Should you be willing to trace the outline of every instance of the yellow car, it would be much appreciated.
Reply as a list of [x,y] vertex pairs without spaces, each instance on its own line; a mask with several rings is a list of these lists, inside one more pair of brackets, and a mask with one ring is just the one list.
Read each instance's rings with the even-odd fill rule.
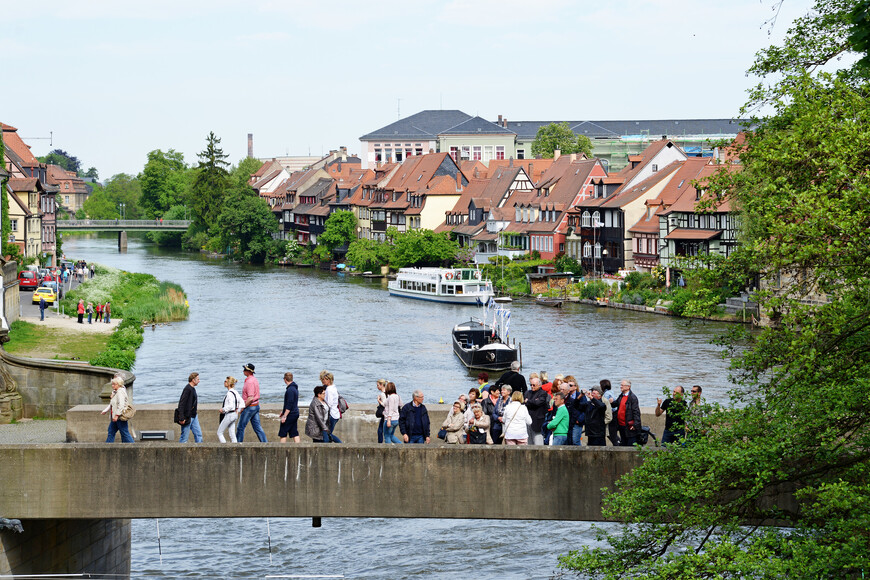
[[57,298],[57,294],[52,288],[46,287],[39,287],[33,292],[32,303],[35,304],[39,304],[41,298],[45,299],[46,303],[50,304],[54,304]]

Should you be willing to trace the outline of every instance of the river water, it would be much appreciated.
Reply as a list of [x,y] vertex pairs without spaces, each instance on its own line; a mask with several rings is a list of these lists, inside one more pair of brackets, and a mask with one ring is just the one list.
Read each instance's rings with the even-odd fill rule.
[[[292,371],[306,406],[322,368],[334,372],[336,385],[349,402],[374,404],[374,380],[381,378],[392,380],[405,401],[413,389],[422,388],[428,402],[450,402],[476,382],[452,352],[450,332],[454,324],[478,314],[475,307],[446,305],[389,297],[385,282],[304,269],[243,266],[188,253],[162,250],[131,236],[126,254],[118,254],[115,236],[68,236],[63,243],[66,257],[96,262],[130,271],[147,273],[181,284],[190,301],[190,320],[148,329],[136,360],[135,398],[138,403],[175,403],[190,371],[200,372],[199,401],[219,402],[225,392],[221,383],[228,374],[242,379],[242,365],[255,364],[264,402],[282,401],[284,371]],[[244,577],[334,575],[357,578],[457,577],[547,578],[554,572],[557,555],[595,540],[589,523],[440,520],[327,519],[315,530],[308,519],[282,519],[160,520],[160,551],[155,520],[136,520],[133,524],[133,576],[138,577]],[[729,386],[727,363],[709,341],[728,326],[569,303],[562,309],[545,308],[530,302],[513,302],[510,332],[522,345],[524,373],[546,370],[551,374],[572,374],[587,388],[605,377],[615,383],[629,377],[642,406],[653,406],[663,386],[701,384],[708,401],[724,401]]]

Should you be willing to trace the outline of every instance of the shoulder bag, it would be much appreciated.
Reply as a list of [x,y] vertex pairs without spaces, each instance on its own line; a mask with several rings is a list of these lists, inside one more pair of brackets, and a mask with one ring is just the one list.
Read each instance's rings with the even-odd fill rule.
[[119,419],[123,421],[128,421],[134,416],[136,411],[132,404],[128,402],[127,406],[125,408],[119,416]]

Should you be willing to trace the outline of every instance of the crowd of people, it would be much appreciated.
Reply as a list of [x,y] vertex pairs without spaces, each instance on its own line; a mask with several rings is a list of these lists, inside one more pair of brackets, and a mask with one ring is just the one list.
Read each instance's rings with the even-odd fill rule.
[[[531,373],[527,380],[519,371],[519,363],[514,363],[511,369],[490,385],[488,373],[482,371],[477,378],[478,385],[459,395],[438,430],[437,437],[449,444],[560,445],[581,445],[584,434],[589,446],[626,446],[645,443],[650,430],[643,426],[639,403],[628,379],[621,380],[618,395],[612,392],[611,382],[605,379],[587,389],[582,388],[573,375],[556,375],[551,382],[546,372]],[[393,382],[381,379],[376,382],[377,394],[378,442],[389,444],[426,444],[432,442],[432,426],[422,390],[413,390],[410,402],[403,403]],[[229,375],[223,383],[226,390],[221,407],[217,436],[220,442],[242,442],[249,422],[260,443],[269,441],[260,423],[260,386],[252,363],[243,366],[244,381],[241,393],[236,390],[237,380]],[[314,443],[342,443],[334,431],[348,405],[334,384],[334,374],[323,370],[309,407],[304,432]],[[702,387],[692,386],[688,399],[682,386],[675,387],[671,397],[656,400],[655,416],[666,415],[662,441],[665,445],[677,443],[692,433],[692,417],[700,410]],[[202,442],[202,430],[199,423],[197,389],[199,373],[190,374],[181,394],[174,420],[181,428],[179,442],[187,442],[192,432],[195,443]],[[285,390],[277,437],[283,443],[290,439],[299,444],[299,389],[290,371],[283,376]],[[122,381],[116,376],[111,404],[102,412],[113,411],[107,441],[113,441],[119,431],[124,442],[132,442],[126,423],[120,416],[128,401]]]

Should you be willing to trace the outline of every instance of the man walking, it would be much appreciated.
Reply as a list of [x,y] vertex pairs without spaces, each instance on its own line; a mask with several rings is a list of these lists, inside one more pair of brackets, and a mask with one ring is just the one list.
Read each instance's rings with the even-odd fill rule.
[[414,390],[412,397],[412,402],[405,404],[401,411],[399,421],[399,427],[405,443],[430,443],[430,422],[427,409],[423,404],[424,396],[421,390]]
[[198,403],[197,393],[195,388],[199,383],[199,373],[194,372],[189,375],[188,383],[185,386],[180,397],[178,407],[180,419],[181,431],[179,442],[183,443],[187,442],[191,431],[193,432],[195,444],[202,442],[202,431],[197,417]]
[[44,314],[47,304],[43,295],[42,297],[41,295],[39,303],[40,315],[40,320],[44,322]]
[[242,393],[242,397],[245,403],[245,407],[242,412],[237,429],[237,441],[241,443],[244,439],[244,432],[249,421],[260,442],[267,442],[266,435],[261,426],[259,414],[260,410],[260,389],[258,380],[254,377],[255,365],[248,363],[243,368],[243,372],[246,378],[245,379]]
[[671,397],[664,400],[657,398],[657,405],[655,411],[656,418],[666,413],[665,427],[662,438],[662,444],[676,443],[680,439],[685,437],[685,422],[688,410],[687,404],[684,398],[684,388],[681,386],[675,386]]
[[631,381],[624,379],[620,383],[621,393],[614,403],[617,409],[617,422],[620,438],[620,446],[633,446],[637,441],[638,436],[641,430],[641,418],[639,405],[637,397],[631,391]]

